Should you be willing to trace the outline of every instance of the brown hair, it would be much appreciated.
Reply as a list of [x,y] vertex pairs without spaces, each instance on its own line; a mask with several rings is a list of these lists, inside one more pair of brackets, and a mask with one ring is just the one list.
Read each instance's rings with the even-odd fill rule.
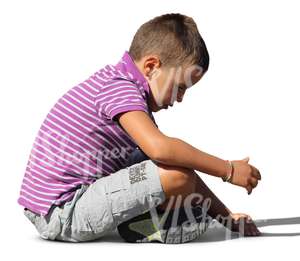
[[209,55],[204,41],[199,32],[196,24],[192,18],[178,13],[172,13],[170,14],[166,14],[156,17],[145,23],[139,28],[134,36],[129,51],[129,53],[135,61],[139,61],[143,56],[151,54],[156,54],[159,56],[163,66],[176,66],[186,62],[200,66],[203,68],[204,72],[207,71],[209,64]]

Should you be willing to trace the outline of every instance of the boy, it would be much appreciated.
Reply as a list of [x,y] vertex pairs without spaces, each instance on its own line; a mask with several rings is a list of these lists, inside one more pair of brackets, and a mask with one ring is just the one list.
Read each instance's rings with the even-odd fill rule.
[[[130,242],[149,242],[180,243],[188,241],[194,237],[183,237],[183,229],[195,232],[189,224],[201,224],[203,233],[209,222],[204,215],[218,220],[233,231],[238,231],[245,235],[259,236],[260,232],[247,214],[233,214],[213,193],[196,174],[196,170],[221,178],[225,181],[245,188],[249,194],[261,178],[259,171],[248,163],[249,159],[231,161],[223,160],[199,150],[180,139],[166,136],[159,130],[152,113],[172,106],[175,100],[181,103],[186,89],[196,84],[207,71],[209,63],[209,56],[205,45],[192,18],[179,14],[167,14],[155,18],[142,25],[135,34],[129,50],[116,65],[107,65],[83,82],[72,88],[60,98],[50,111],[41,126],[32,149],[24,177],[18,202],[24,207],[24,213],[36,227],[41,237],[45,239],[75,242],[94,240],[117,228],[124,239]],[[182,220],[174,225],[158,226],[166,212],[168,217],[177,215],[178,210]],[[137,219],[148,219],[151,211],[151,224],[129,225]],[[129,232],[134,231],[139,238],[144,240],[134,240]],[[142,158],[134,159],[135,152],[142,154]],[[202,215],[195,217],[200,208]],[[167,228],[175,228],[174,232],[169,232]],[[169,240],[172,236],[176,240]]]

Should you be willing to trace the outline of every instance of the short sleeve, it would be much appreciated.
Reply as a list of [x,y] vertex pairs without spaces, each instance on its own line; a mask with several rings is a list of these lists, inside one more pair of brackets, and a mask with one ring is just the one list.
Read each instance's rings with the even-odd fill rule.
[[110,120],[114,120],[114,117],[118,114],[123,112],[130,111],[139,110],[148,113],[147,103],[142,94],[142,92],[136,84],[132,82],[123,79],[120,80],[111,81],[103,86],[101,88],[98,94],[95,99],[95,105],[99,115],[103,116]]

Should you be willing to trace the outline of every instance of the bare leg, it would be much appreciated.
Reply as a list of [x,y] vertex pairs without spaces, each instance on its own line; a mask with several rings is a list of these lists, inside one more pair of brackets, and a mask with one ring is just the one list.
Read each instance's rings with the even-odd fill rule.
[[189,196],[190,194],[195,192],[196,178],[195,172],[193,172],[189,169],[181,167],[175,166],[171,166],[158,163],[160,179],[163,189],[165,193],[166,199],[162,204],[158,205],[157,209],[165,210],[169,208],[173,209],[181,206],[185,198]]
[[[208,187],[194,170],[183,168],[175,168],[169,165],[168,169],[160,168],[160,176],[162,184],[167,196],[165,201],[156,208],[160,209],[164,211],[170,208],[173,209],[181,206],[184,204],[176,204],[176,201],[184,203],[186,198],[193,193],[200,196],[186,206],[195,206],[199,205],[204,207],[205,212],[212,218],[215,219],[230,230],[241,233],[243,235],[259,235],[259,232],[253,221],[247,223],[243,218],[236,220],[232,217],[232,213],[224,204]],[[208,199],[210,203],[207,209],[206,207],[206,203]],[[200,202],[196,202],[200,199],[202,199]],[[170,206],[168,206],[170,200]],[[180,200],[177,199],[179,196]]]
[[[202,196],[203,200],[198,204],[202,205],[205,200],[210,200],[210,206],[208,210],[207,209],[207,214],[213,218],[218,218],[219,216],[224,217],[228,217],[231,212],[224,204],[209,188],[195,171],[184,168],[176,168],[176,171],[182,171],[185,175],[189,177],[189,182],[193,183],[188,186],[176,187],[176,189],[168,189],[166,184],[166,189],[169,193],[168,192],[167,200],[158,206],[159,209],[165,210],[168,206],[168,204],[171,204],[171,209],[176,207],[179,205],[175,205],[176,199],[171,201],[171,197],[177,197],[181,194],[182,202],[190,193],[196,193]],[[191,204],[195,206],[197,199],[197,197]],[[164,172],[162,169],[161,174],[161,179],[163,179]],[[171,165],[168,169],[168,171],[172,171]],[[165,173],[165,175],[169,175],[171,173]],[[169,180],[166,182],[170,182]]]
[[227,217],[231,212],[224,204],[210,189],[204,182],[196,172],[197,177],[196,180],[196,193],[202,194],[203,197],[211,200],[211,204],[209,210],[208,209],[208,214],[213,218],[217,218],[218,216]]

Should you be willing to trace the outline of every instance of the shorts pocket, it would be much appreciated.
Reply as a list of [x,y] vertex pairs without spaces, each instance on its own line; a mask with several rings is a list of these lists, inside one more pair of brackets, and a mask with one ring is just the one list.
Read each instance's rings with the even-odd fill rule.
[[110,208],[107,201],[106,195],[103,184],[98,182],[102,180],[98,180],[89,187],[81,197],[78,201],[75,207],[74,212],[74,218],[72,226],[77,233],[103,234],[110,230],[113,224],[113,219],[111,213]]
[[152,200],[152,195],[146,192],[139,194],[134,194],[129,190],[122,190],[109,194],[110,198],[112,214],[114,221],[114,225],[117,226],[122,223],[128,220],[140,215],[149,210],[153,207]]
[[128,169],[122,169],[119,173],[115,173],[111,178],[111,180],[107,180],[106,191],[109,206],[114,222],[114,227],[121,223],[136,215],[140,214],[141,203],[139,203],[138,197],[135,190],[131,190],[131,185],[129,184],[128,173]]

